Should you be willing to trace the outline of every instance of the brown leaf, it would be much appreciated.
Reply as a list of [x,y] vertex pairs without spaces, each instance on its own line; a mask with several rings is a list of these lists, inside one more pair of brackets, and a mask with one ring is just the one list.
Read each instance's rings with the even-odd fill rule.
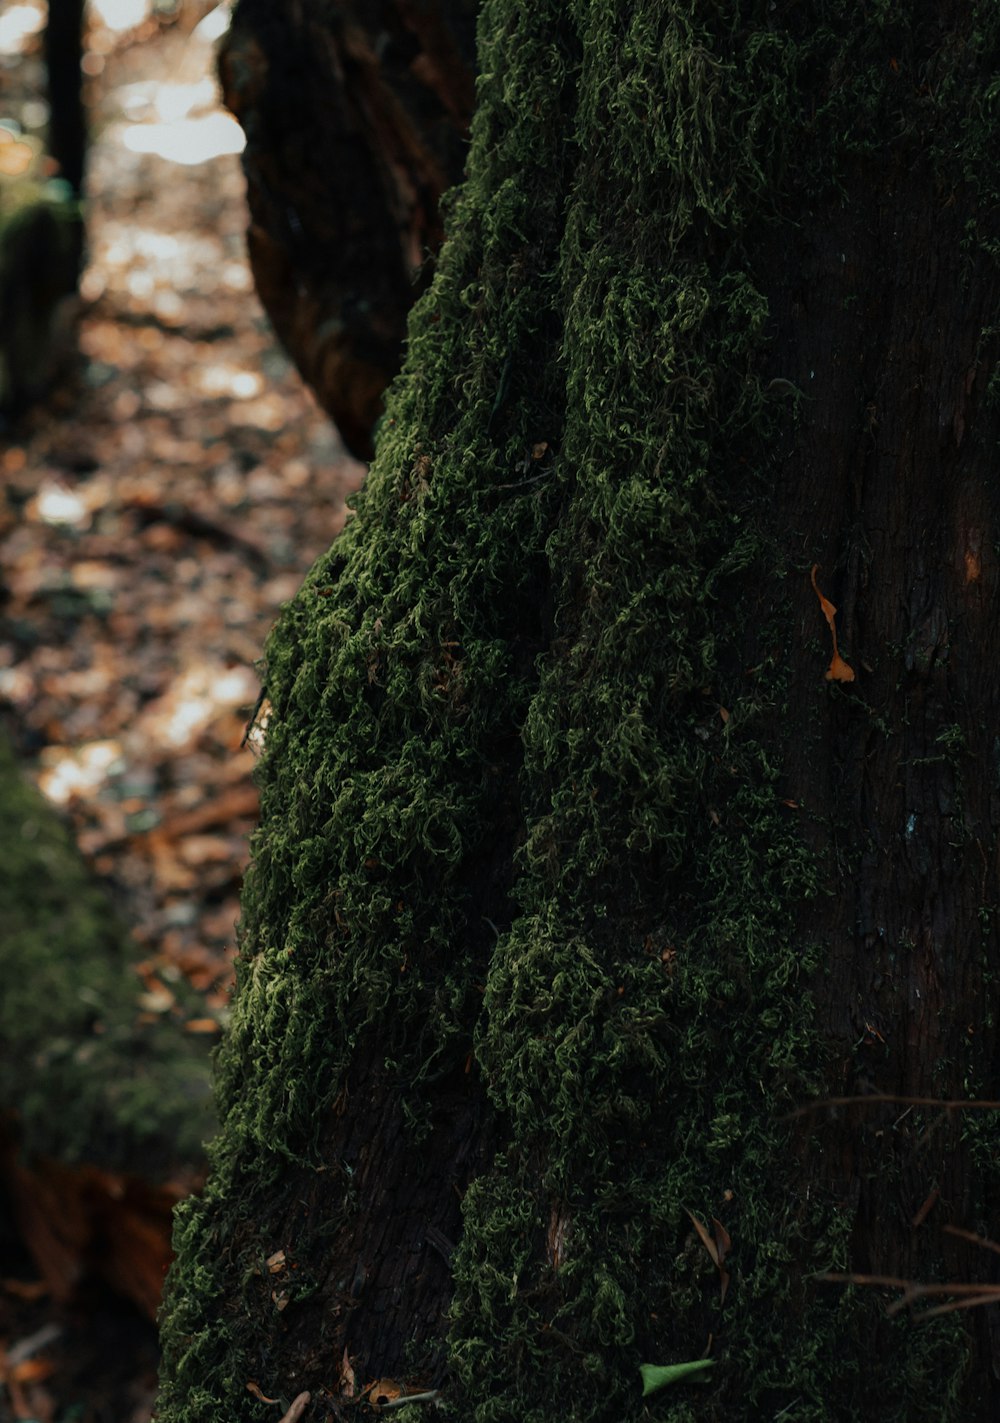
[[822,593],[817,582],[818,564],[814,564],[811,571],[811,583],[820,603],[821,609],[830,629],[833,647],[833,653],[830,665],[825,675],[826,680],[845,682],[852,682],[856,679],[854,671],[839,654],[835,622],[836,608]]
[[715,1238],[718,1254],[718,1261],[720,1266],[727,1256],[731,1248],[731,1238],[727,1230],[717,1218],[713,1217],[712,1219],[715,1230]]
[[717,1247],[715,1242],[705,1227],[689,1209],[687,1213],[700,1239],[717,1268],[721,1265]]
[[280,1401],[276,1398],[271,1398],[265,1395],[256,1382],[252,1380],[247,1382],[246,1389],[255,1397],[259,1400],[267,1404],[275,1404]]
[[356,1380],[355,1375],[346,1346],[345,1345],[340,1370],[339,1382],[341,1394],[352,1397],[354,1393]]
[[367,1398],[368,1403],[372,1406],[378,1407],[385,1403],[391,1402],[402,1396],[403,1388],[394,1380],[386,1378],[380,1378],[366,1386],[361,1395]]
[[829,667],[825,674],[825,680],[844,682],[852,682],[856,679],[854,670],[840,657],[839,653],[835,650]]

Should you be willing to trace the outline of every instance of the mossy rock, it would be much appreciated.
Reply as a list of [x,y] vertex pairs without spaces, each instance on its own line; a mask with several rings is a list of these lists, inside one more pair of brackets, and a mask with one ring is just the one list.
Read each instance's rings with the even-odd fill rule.
[[208,1055],[205,1039],[185,1034],[181,1022],[164,1017],[141,1022],[141,982],[133,970],[136,948],[114,912],[108,896],[80,857],[67,825],[24,778],[7,741],[0,739],[0,944],[0,970],[4,986],[0,1002],[0,1108],[16,1114],[23,1152],[142,1174],[148,1177],[201,1162],[204,1142],[212,1131]]

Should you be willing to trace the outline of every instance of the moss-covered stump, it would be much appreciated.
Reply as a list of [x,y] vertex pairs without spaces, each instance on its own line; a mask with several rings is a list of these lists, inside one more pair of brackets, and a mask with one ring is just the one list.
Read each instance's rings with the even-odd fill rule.
[[137,954],[104,893],[84,865],[60,817],[23,778],[6,741],[0,740],[0,978],[0,1165],[27,1240],[53,1288],[64,1295],[91,1269],[99,1270],[150,1313],[155,1312],[169,1251],[170,1210],[199,1175],[213,1126],[205,1042],[164,1019],[142,1022],[141,981],[131,968]]
[[[846,4],[846,0],[641,0],[629,5],[488,0],[480,19],[479,100],[469,164],[433,285],[411,318],[409,350],[353,520],[286,611],[269,644],[262,819],[246,889],[234,1024],[218,1064],[222,1126],[206,1196],[183,1211],[164,1327],[163,1423],[257,1420],[308,1388],[311,1420],[379,1409],[421,1391],[455,1423],[992,1419],[1000,1405],[988,1321],[979,1313],[887,1318],[877,1293],[825,1281],[828,1272],[988,1280],[991,1258],[941,1227],[1000,1235],[996,1115],[938,1110],[908,1100],[995,1098],[1000,687],[996,369],[1000,9],[989,3]],[[639,1368],[707,1357],[713,1365],[643,1400]],[[398,1407],[406,1423],[425,1417],[426,1401]]]

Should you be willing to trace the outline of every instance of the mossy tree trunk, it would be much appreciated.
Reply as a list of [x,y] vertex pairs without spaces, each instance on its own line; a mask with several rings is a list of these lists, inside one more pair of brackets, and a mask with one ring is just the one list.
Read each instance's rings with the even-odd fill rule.
[[[821,1280],[827,1270],[988,1281],[995,1259],[943,1227],[1000,1237],[996,1114],[883,1100],[995,1098],[999,783],[997,273],[1000,12],[993,3],[846,4],[846,0],[637,0],[633,5],[486,0],[480,23],[480,91],[469,167],[431,290],[419,304],[358,513],[286,611],[269,644],[262,819],[245,896],[234,1025],[219,1064],[222,1129],[207,1194],[182,1214],[166,1320],[162,1423],[273,1418],[246,1384],[274,1397],[312,1391],[309,1419],[350,1414],[349,1396],[438,1389],[444,1415],[461,1423],[995,1418],[1000,1357],[989,1311],[886,1319],[883,1297]],[[688,1361],[709,1353],[709,1376],[642,1401],[638,1365]],[[726,1242],[727,1290],[691,1219]]]

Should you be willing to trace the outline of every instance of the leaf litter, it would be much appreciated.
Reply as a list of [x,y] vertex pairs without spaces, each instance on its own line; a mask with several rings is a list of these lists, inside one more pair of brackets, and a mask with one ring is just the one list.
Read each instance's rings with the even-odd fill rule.
[[[93,139],[88,168],[88,261],[81,285],[79,354],[51,394],[0,439],[0,719],[44,792],[70,819],[84,854],[109,886],[140,947],[141,1012],[175,1015],[191,1033],[214,1033],[226,1014],[241,879],[258,804],[252,776],[261,723],[245,735],[261,691],[257,661],[275,614],[344,523],[344,499],[364,477],[280,350],[253,292],[243,241],[247,218],[232,123],[217,105],[210,30],[199,24],[213,5],[185,0],[174,9],[131,0],[131,7],[93,3],[85,58]],[[152,1406],[156,1349],[147,1325],[98,1309],[57,1310],[4,1227],[5,1268],[0,1297],[0,1413],[85,1423],[110,1415],[145,1423]],[[6,111],[28,130],[44,122],[41,34],[27,23],[0,56]],[[59,1326],[19,1376],[9,1359],[54,1318]]]

